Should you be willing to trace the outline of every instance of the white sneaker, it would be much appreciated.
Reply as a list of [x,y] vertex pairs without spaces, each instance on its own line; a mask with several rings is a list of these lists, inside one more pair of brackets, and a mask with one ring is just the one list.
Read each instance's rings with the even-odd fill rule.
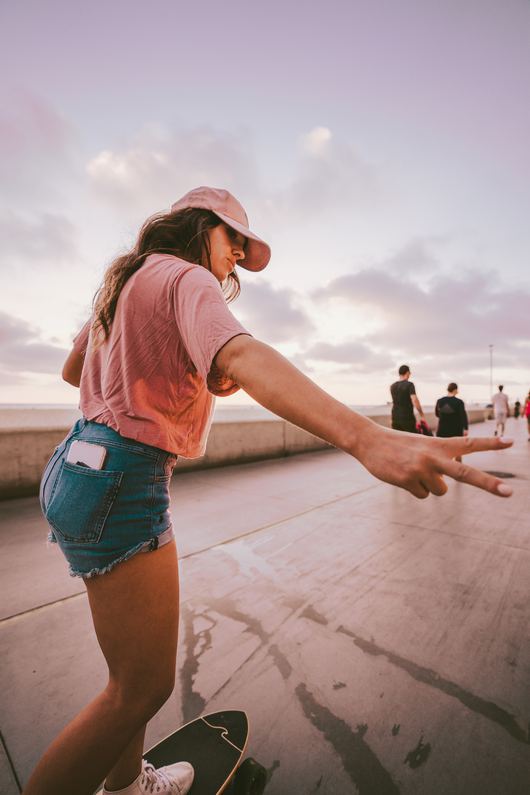
[[194,777],[194,768],[187,762],[181,762],[156,769],[147,760],[142,760],[142,771],[138,778],[125,788],[118,790],[107,790],[105,786],[102,791],[102,795],[150,795],[154,793],[173,795],[186,795],[191,787]]

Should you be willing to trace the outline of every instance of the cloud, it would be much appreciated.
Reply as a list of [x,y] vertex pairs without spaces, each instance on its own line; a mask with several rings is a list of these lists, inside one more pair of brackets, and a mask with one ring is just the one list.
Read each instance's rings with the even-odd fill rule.
[[[66,349],[50,344],[40,339],[40,332],[28,323],[5,312],[0,311],[0,370],[17,378],[21,378],[20,374],[25,372],[58,374],[61,370],[68,353]],[[20,383],[19,379],[16,383]]]
[[348,365],[343,371],[349,371],[366,373],[390,369],[394,364],[394,359],[386,354],[382,354],[363,342],[355,341],[349,341],[339,344],[334,344],[326,342],[319,342],[302,352],[305,359],[338,363]]
[[3,155],[0,161],[0,201],[7,207],[19,205],[25,208],[49,208],[52,201],[63,207],[68,204],[68,195],[77,176],[75,157],[77,136],[74,128],[53,106],[38,96],[28,91],[19,91],[3,104],[0,114],[0,145]]
[[30,270],[45,261],[56,263],[77,261],[81,257],[77,247],[77,231],[75,226],[63,215],[46,212],[41,213],[33,218],[18,215],[10,210],[0,213],[0,237],[2,241],[2,262],[0,270],[4,269],[7,263],[14,260],[24,269]]
[[[312,297],[321,306],[331,299],[342,301],[354,307],[368,308],[379,319],[379,329],[363,337],[363,343],[376,351],[384,349],[396,360],[423,362],[434,374],[443,371],[479,371],[488,365],[489,344],[495,344],[496,367],[528,369],[529,355],[528,343],[530,291],[523,287],[506,287],[497,271],[479,272],[463,269],[456,273],[443,273],[443,268],[424,243],[416,241],[394,256],[372,268],[338,277]],[[420,283],[415,274],[414,259],[416,255],[432,274]]]
[[314,332],[315,328],[314,323],[303,309],[295,306],[299,298],[294,290],[282,288],[276,289],[262,279],[253,282],[243,283],[240,296],[233,305],[234,313],[241,318],[241,322],[248,324],[248,331],[272,343],[287,343],[298,342]]
[[324,155],[328,152],[329,146],[332,136],[331,130],[325,127],[316,127],[308,133],[302,136],[301,142],[303,151],[310,156],[315,156]]
[[234,132],[221,131],[209,126],[177,130],[151,125],[140,130],[121,147],[107,148],[95,154],[86,164],[85,168],[93,195],[122,215],[134,214],[134,221],[140,221],[154,212],[165,208],[191,188],[199,185],[206,184],[228,188],[242,201],[251,218],[260,218],[262,227],[273,229],[279,223],[305,222],[308,216],[321,216],[326,213],[347,213],[365,206],[370,207],[381,198],[382,192],[376,169],[361,158],[351,143],[334,137],[332,131],[323,125],[315,128],[300,137],[298,151],[293,150],[294,176],[282,185],[264,186],[252,137],[247,129]]
[[71,140],[72,130],[71,126],[60,113],[55,110],[53,106],[35,94],[25,91],[17,94],[16,100],[4,106],[3,112],[0,116],[0,140],[4,151],[10,160],[26,156],[30,152],[42,152],[48,156],[52,153],[61,153]]
[[5,371],[0,368],[0,386],[7,388],[5,389],[15,386],[34,386],[34,382],[28,377],[12,371]]
[[383,192],[376,168],[362,159],[351,142],[335,138],[329,128],[321,126],[310,131],[301,138],[301,151],[294,178],[288,187],[276,193],[272,200],[279,214],[283,215],[287,214],[295,220],[305,220],[309,215],[322,217],[327,213],[345,213],[360,209],[370,208],[381,199]]
[[440,269],[440,262],[430,247],[434,244],[446,242],[444,238],[440,236],[431,236],[429,237],[416,237],[407,242],[387,259],[384,264],[386,271],[390,270],[400,275],[415,276],[432,272]]
[[250,192],[254,193],[258,182],[257,168],[249,136],[246,132],[232,133],[222,132],[207,126],[188,130],[171,131],[159,126],[142,128],[122,149],[105,149],[94,156],[86,165],[86,171],[94,194],[120,212],[133,212],[142,218],[167,207],[193,187],[205,184],[228,188],[243,199]]

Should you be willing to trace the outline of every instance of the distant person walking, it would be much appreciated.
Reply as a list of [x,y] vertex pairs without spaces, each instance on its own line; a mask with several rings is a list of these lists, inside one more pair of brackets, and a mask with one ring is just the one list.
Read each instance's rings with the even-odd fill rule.
[[392,428],[396,430],[414,433],[416,432],[416,421],[414,413],[414,407],[418,411],[421,420],[425,421],[425,416],[417,395],[414,384],[410,380],[411,372],[408,365],[401,365],[398,371],[399,376],[399,380],[393,383],[390,388],[392,399]]
[[530,441],[530,390],[527,397],[525,400],[524,408],[523,410],[523,414],[526,418],[527,419],[528,431],[528,441]]
[[[436,436],[444,438],[468,436],[468,419],[464,402],[456,396],[458,392],[458,386],[455,382],[451,382],[447,388],[447,395],[437,400],[435,408],[435,413],[439,420]],[[461,462],[461,456],[457,456],[456,460]]]
[[494,416],[496,424],[495,436],[503,436],[504,433],[506,420],[509,415],[509,400],[507,395],[503,391],[503,385],[498,385],[498,392],[492,396],[492,401],[494,412]]
[[521,411],[521,404],[519,400],[516,400],[514,404],[514,418],[517,419],[519,418]]

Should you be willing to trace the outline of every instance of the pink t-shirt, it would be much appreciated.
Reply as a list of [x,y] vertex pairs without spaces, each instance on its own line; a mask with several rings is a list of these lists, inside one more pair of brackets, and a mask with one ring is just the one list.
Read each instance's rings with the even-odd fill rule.
[[249,333],[230,312],[217,279],[205,268],[170,255],[154,254],[147,257],[141,268],[129,278],[121,292],[108,340],[94,351],[90,343],[92,317],[74,339],[74,349],[85,356],[80,385],[80,408],[85,418],[108,425],[122,435],[187,458],[195,458],[204,454],[214,406],[214,395],[223,396],[233,394],[240,386],[222,375],[211,363],[222,346],[235,336]]

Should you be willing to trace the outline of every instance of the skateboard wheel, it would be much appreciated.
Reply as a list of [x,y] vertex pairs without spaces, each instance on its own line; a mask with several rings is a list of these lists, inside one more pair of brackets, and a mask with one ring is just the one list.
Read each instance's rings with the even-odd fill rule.
[[264,792],[267,781],[267,774],[266,769],[252,758],[247,758],[240,766],[235,777],[234,784],[234,795],[260,795]]

